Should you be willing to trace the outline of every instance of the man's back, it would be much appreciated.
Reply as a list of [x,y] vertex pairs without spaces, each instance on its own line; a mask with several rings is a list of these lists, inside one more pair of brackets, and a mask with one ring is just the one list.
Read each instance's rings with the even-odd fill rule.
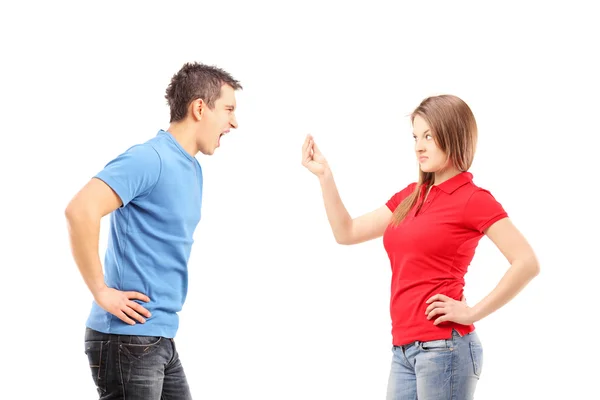
[[188,283],[187,265],[193,241],[193,234],[200,219],[202,192],[202,170],[197,160],[185,151],[169,132],[161,131],[146,143],[134,146],[109,163],[95,176],[111,187],[122,200],[123,206],[111,213],[110,231],[104,265],[107,286],[124,291],[142,292],[150,298],[150,303],[142,303],[153,315],[143,324],[129,325],[101,308],[94,302],[86,326],[100,332],[117,334],[174,337],[178,327],[178,314],[186,298]]

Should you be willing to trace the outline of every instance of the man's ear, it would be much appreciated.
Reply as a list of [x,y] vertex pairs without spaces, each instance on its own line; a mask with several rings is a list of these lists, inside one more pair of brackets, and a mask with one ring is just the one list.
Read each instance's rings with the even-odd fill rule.
[[201,120],[204,115],[207,106],[203,99],[195,99],[190,105],[190,110],[189,110],[194,121],[198,121]]

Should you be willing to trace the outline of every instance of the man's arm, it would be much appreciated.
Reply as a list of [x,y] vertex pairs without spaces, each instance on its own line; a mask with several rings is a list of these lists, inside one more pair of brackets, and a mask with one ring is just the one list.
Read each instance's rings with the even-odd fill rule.
[[135,324],[134,319],[142,323],[146,322],[142,316],[150,317],[149,311],[131,300],[136,299],[148,302],[149,298],[141,293],[133,292],[122,292],[108,287],[105,283],[99,253],[99,242],[100,222],[103,217],[121,206],[122,202],[119,196],[105,183],[101,179],[93,178],[72,199],[64,212],[67,220],[72,254],[85,283],[99,306],[129,324]]
[[86,285],[95,297],[100,289],[106,288],[98,248],[99,242],[100,222],[103,217],[121,206],[121,201],[117,194],[103,182],[96,178],[94,178],[78,192],[67,206],[65,213],[68,225],[72,254]]

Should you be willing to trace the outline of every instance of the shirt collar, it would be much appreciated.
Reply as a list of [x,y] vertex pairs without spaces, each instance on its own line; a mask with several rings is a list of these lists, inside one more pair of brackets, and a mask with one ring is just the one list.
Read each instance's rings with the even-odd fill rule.
[[469,172],[464,171],[457,175],[445,181],[439,185],[434,185],[447,194],[451,194],[455,191],[460,187],[468,183],[472,182],[473,175]]

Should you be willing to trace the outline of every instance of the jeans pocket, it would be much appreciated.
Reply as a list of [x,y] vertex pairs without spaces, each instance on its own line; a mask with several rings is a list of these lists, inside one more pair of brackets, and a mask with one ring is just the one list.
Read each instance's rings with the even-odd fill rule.
[[110,341],[86,341],[84,351],[87,356],[93,380],[97,388],[99,395],[102,395],[106,390],[107,359]]
[[475,376],[479,377],[481,373],[483,364],[483,349],[481,343],[472,340],[469,344],[473,367],[473,371]]
[[449,352],[453,350],[451,341],[442,339],[443,340],[436,340],[423,342],[419,342],[419,350],[426,352]]
[[142,336],[130,336],[127,341],[121,341],[119,344],[119,350],[126,354],[128,356],[137,359],[148,356],[158,350],[159,346],[163,339],[162,337]]

